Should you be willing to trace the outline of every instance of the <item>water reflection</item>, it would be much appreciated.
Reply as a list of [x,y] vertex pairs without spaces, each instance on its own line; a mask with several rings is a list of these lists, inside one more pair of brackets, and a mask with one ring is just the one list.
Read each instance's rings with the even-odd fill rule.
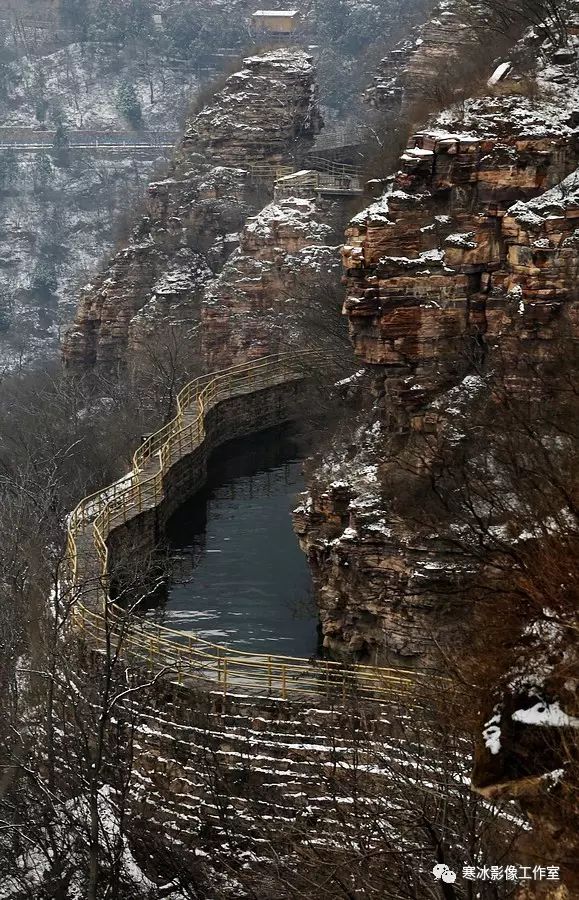
[[318,637],[309,570],[292,528],[290,513],[297,503],[297,495],[305,488],[302,470],[303,444],[291,431],[279,429],[228,444],[213,456],[209,469],[210,478],[204,490],[180,508],[169,523],[168,534],[171,558],[171,579],[163,619],[166,625],[181,630],[192,630],[208,639],[253,651],[309,656],[316,652]]

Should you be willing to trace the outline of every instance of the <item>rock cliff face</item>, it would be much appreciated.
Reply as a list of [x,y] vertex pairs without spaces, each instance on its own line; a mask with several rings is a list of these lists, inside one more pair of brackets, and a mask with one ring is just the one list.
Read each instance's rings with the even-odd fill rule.
[[302,146],[309,145],[320,125],[312,61],[306,53],[281,50],[245,60],[245,68],[228,79],[224,87],[190,124],[166,179],[149,186],[145,213],[128,247],[116,255],[106,269],[82,292],[75,323],[67,334],[63,349],[65,363],[71,367],[96,366],[108,371],[127,364],[127,352],[158,324],[178,324],[194,343],[199,339],[199,300],[207,282],[222,268],[247,217],[261,208],[275,165],[291,162]]
[[[567,301],[572,297],[572,282],[566,269],[576,265],[576,253],[571,240],[577,213],[569,194],[574,177],[563,180],[576,165],[579,145],[572,130],[562,123],[561,128],[534,136],[523,128],[520,133],[491,136],[434,131],[415,135],[403,157],[390,192],[351,223],[344,252],[349,291],[345,306],[356,353],[367,362],[383,365],[390,391],[407,411],[436,395],[447,384],[454,383],[462,367],[461,356],[469,343],[483,338],[488,345],[500,338],[509,324],[524,325],[516,329],[527,348],[539,353],[538,341],[549,338],[549,325],[558,314],[568,315]],[[544,218],[533,213],[533,198],[545,194],[534,206],[545,211]],[[493,116],[493,104],[479,104],[489,118]],[[552,217],[556,206],[560,215]]]
[[225,89],[218,93],[213,104],[198,114],[186,132],[184,146],[206,154],[211,160],[225,165],[246,167],[257,163],[280,164],[301,156],[309,146],[322,125],[311,57],[301,52],[279,50],[244,59],[244,69],[228,77]]
[[302,336],[308,335],[318,343],[314,334],[314,322],[323,320],[335,298],[334,288],[339,282],[338,234],[334,224],[337,212],[328,202],[293,198],[269,204],[257,215],[248,219],[240,235],[239,249],[233,253],[204,296],[201,317],[204,360],[210,370],[222,367],[229,363],[261,356],[294,345],[305,349]]
[[457,3],[442,3],[436,5],[430,18],[415,29],[415,36],[394,47],[380,62],[371,86],[366,93],[367,98],[372,106],[386,113],[402,114],[416,101],[423,103],[432,95],[433,88],[441,89],[441,81],[451,74],[455,66],[464,60],[468,53],[477,50],[477,40],[472,28],[465,22],[465,12]]
[[[499,486],[489,532],[504,539],[502,550],[535,539],[537,530],[509,535],[510,516],[520,513],[492,464],[483,468],[493,452],[477,444],[475,406],[488,390],[487,373],[503,370],[502,389],[511,401],[531,400],[563,337],[576,342],[579,310],[578,276],[579,156],[577,73],[578,21],[570,17],[568,46],[557,51],[543,44],[531,90],[515,64],[506,80],[483,96],[450,109],[412,137],[382,197],[351,220],[343,250],[347,296],[344,305],[354,349],[363,367],[345,386],[363,409],[346,439],[339,437],[312,475],[310,493],[294,513],[296,530],[310,558],[318,590],[324,644],[331,652],[412,665],[431,665],[440,646],[452,650],[458,617],[467,621],[471,608],[458,609],[453,598],[472,582],[474,556],[465,555],[462,528],[452,517],[455,496],[445,495],[432,514],[418,485],[440,479],[440,445],[450,448],[448,459],[475,471],[478,465]],[[511,676],[481,740],[473,781],[485,795],[519,797],[549,851],[566,866],[564,884],[523,890],[519,895],[571,898],[577,887],[575,814],[572,797],[577,778],[572,762],[562,785],[555,761],[576,755],[576,626],[545,608],[523,632],[522,643],[537,668]],[[417,46],[405,68],[407,73],[439,53]],[[556,506],[557,529],[572,528],[573,517]],[[449,34],[443,19],[433,23],[444,48]],[[383,90],[400,105],[405,97],[404,78],[395,97],[387,84]],[[482,504],[482,491],[472,513],[490,515]],[[555,601],[552,578],[541,597]],[[512,57],[524,56],[526,37]],[[540,648],[531,649],[538,633],[544,638]],[[517,465],[526,457],[520,448],[514,455]],[[502,404],[491,393],[489,409]]]
[[400,167],[382,197],[351,220],[343,253],[347,294],[344,306],[356,355],[366,367],[357,389],[370,407],[351,446],[329,454],[314,479],[310,498],[296,513],[296,526],[318,579],[324,643],[335,652],[355,650],[369,657],[397,654],[412,658],[426,651],[429,637],[448,627],[439,594],[449,591],[457,576],[456,561],[439,539],[418,529],[415,521],[396,514],[386,499],[394,477],[389,457],[407,454],[408,469],[416,471],[428,458],[427,443],[440,427],[441,412],[470,396],[479,366],[490,365],[495,351],[508,358],[511,384],[516,385],[519,360],[546,359],[553,337],[577,324],[577,173],[579,146],[574,110],[577,105],[575,63],[554,66],[552,61],[537,74],[538,96],[521,97],[515,71],[498,95],[478,98],[444,114],[434,126],[414,134],[400,160]]

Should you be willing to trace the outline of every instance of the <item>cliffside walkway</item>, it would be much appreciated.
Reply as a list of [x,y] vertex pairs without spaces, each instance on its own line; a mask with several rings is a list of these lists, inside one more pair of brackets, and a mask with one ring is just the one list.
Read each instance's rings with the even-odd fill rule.
[[311,169],[298,171],[279,178],[274,182],[274,196],[276,200],[294,196],[307,198],[312,196],[327,197],[334,197],[345,196],[350,197],[363,194],[360,177],[356,174],[323,172]]
[[332,661],[243,652],[158,625],[134,614],[130,615],[109,601],[107,587],[110,580],[108,539],[113,532],[160,506],[166,500],[168,478],[173,468],[202,447],[207,438],[207,415],[232,398],[246,398],[259,405],[270,390],[281,386],[295,389],[296,384],[309,376],[308,367],[317,361],[316,353],[306,352],[267,357],[195,379],[178,394],[176,418],[145,440],[134,455],[132,471],[114,484],[83,499],[69,516],[67,547],[69,581],[77,597],[73,606],[73,624],[98,648],[115,637],[125,657],[135,665],[163,675],[178,685],[221,690],[224,694],[251,694],[280,699],[328,696],[334,702],[353,694],[362,699],[376,700],[409,699],[422,676],[417,672],[355,664],[350,666]]
[[301,197],[324,197],[355,196],[363,194],[363,182],[361,168],[320,157],[311,157],[308,161],[309,169],[296,169],[295,167],[263,164],[255,164],[248,167],[251,178],[273,183],[275,200],[294,196]]
[[[181,136],[179,132],[161,130],[136,132],[124,131],[103,131],[72,129],[66,132],[69,150],[105,151],[109,152],[124,151],[128,148],[140,150],[173,148]],[[40,130],[16,126],[0,127],[0,150],[10,150],[24,152],[40,152],[54,150],[55,130]]]

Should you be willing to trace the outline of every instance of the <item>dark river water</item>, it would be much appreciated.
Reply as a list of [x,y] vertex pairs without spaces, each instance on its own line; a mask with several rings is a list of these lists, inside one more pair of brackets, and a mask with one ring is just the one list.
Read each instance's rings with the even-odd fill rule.
[[215,453],[209,464],[208,481],[205,489],[180,508],[168,524],[171,564],[171,581],[162,618],[165,624],[175,629],[195,632],[206,639],[253,651],[310,657],[317,649],[317,625],[309,570],[292,528],[290,512],[298,504],[298,495],[304,488],[300,442],[290,431],[279,429],[230,443]]

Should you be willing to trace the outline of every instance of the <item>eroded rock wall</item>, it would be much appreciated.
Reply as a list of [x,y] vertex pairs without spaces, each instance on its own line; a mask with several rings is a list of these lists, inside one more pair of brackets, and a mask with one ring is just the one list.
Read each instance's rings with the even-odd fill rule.
[[249,218],[241,232],[239,245],[204,296],[201,317],[204,360],[208,369],[218,369],[230,363],[266,355],[293,345],[303,350],[305,335],[318,346],[323,338],[316,330],[335,302],[335,290],[339,283],[339,239],[335,224],[339,211],[330,203],[313,199],[290,198],[269,204],[257,215]]
[[[360,411],[346,438],[341,434],[312,474],[310,491],[294,514],[296,530],[311,562],[317,587],[325,646],[333,653],[406,665],[438,666],[456,658],[459,620],[480,630],[486,663],[492,670],[496,650],[489,635],[501,632],[470,605],[456,602],[482,573],[466,549],[462,520],[453,519],[452,496],[443,493],[433,515],[419,484],[439,478],[440,445],[471,474],[480,463],[493,489],[470,496],[472,520],[489,514],[481,498],[495,497],[489,532],[507,556],[513,545],[530,560],[541,546],[535,538],[563,534],[563,547],[574,547],[573,486],[566,480],[549,513],[530,509],[531,529],[511,530],[522,506],[514,482],[504,481],[485,439],[494,429],[475,435],[480,424],[471,412],[482,396],[491,415],[503,403],[489,391],[488,373],[500,370],[502,396],[531,405],[541,387],[539,374],[560,358],[561,347],[577,344],[579,250],[578,19],[572,10],[565,48],[541,45],[532,91],[515,65],[497,89],[451,109],[412,137],[383,196],[351,221],[343,251],[346,293],[344,308],[360,370],[347,387]],[[517,632],[504,623],[502,652],[511,647],[511,665],[491,691],[498,700],[482,730],[472,782],[484,796],[516,798],[535,829],[521,842],[522,857],[560,865],[562,882],[522,885],[516,897],[572,898],[577,893],[577,696],[576,611],[558,603],[557,591],[572,593],[574,573],[562,562],[561,578],[545,579],[536,614]],[[562,448],[574,432],[570,421],[555,440]],[[534,458],[514,449],[513,470]],[[425,56],[415,47],[407,71]],[[509,582],[509,562],[496,570]],[[553,566],[553,555],[546,551],[544,567]],[[403,89],[395,101],[404,104]]]
[[386,114],[402,114],[416,102],[423,104],[433,97],[433,92],[443,90],[442,81],[454,75],[455,71],[468,54],[478,50],[479,42],[459,2],[446,2],[436,3],[428,20],[415,28],[414,35],[389,51],[379,64],[371,85],[366,92],[367,99],[372,106]]
[[246,58],[243,69],[228,78],[225,88],[216,95],[214,103],[200,111],[186,131],[183,146],[207,154],[213,161],[230,166],[245,166],[262,163],[271,165],[286,163],[290,160],[300,158],[322,126],[312,59],[305,53],[282,49]]
[[[389,391],[407,412],[429,400],[455,380],[468,363],[463,356],[470,343],[482,340],[492,344],[521,315],[526,327],[516,331],[526,344],[548,338],[549,320],[559,312],[565,316],[572,283],[565,270],[577,260],[568,240],[574,229],[576,209],[568,202],[557,221],[537,220],[530,234],[515,223],[530,201],[548,190],[546,204],[555,203],[559,185],[578,162],[578,143],[572,130],[563,124],[563,134],[484,137],[428,131],[415,135],[404,155],[390,191],[349,226],[344,252],[348,291],[345,307],[356,354],[367,362],[383,366]],[[545,236],[550,228],[553,240]]]
[[200,298],[208,282],[219,272],[237,242],[237,236],[248,216],[260,209],[272,183],[271,171],[266,180],[252,168],[292,162],[302,147],[310,145],[320,124],[312,60],[306,53],[282,49],[247,59],[242,70],[231,76],[209,104],[193,119],[171,165],[167,178],[150,186],[145,203],[145,212],[130,242],[82,292],[75,322],[66,335],[62,352],[67,366],[75,368],[97,367],[108,372],[126,366],[131,349],[137,349],[156,328],[179,324],[194,349],[199,347]]
[[[555,63],[548,48],[536,75],[536,92],[522,96],[516,68],[502,88],[447,111],[436,123],[413,135],[383,196],[351,220],[343,250],[347,296],[344,305],[354,349],[365,371],[358,380],[358,402],[367,406],[351,446],[336,445],[314,475],[310,496],[296,512],[296,529],[311,560],[319,591],[324,642],[334,652],[356,652],[368,658],[423,660],[433,640],[453,631],[445,600],[461,573],[455,557],[431,529],[418,527],[419,512],[401,514],[391,495],[408,493],[421,468],[428,465],[430,437],[448,425],[448,410],[460,418],[460,405],[480,388],[476,373],[498,353],[507,364],[511,384],[524,394],[529,382],[518,382],[520,363],[548,358],[556,336],[577,326],[577,166],[579,159],[577,122],[576,25],[572,23],[565,63]],[[406,461],[407,476],[394,475],[393,459]]]

